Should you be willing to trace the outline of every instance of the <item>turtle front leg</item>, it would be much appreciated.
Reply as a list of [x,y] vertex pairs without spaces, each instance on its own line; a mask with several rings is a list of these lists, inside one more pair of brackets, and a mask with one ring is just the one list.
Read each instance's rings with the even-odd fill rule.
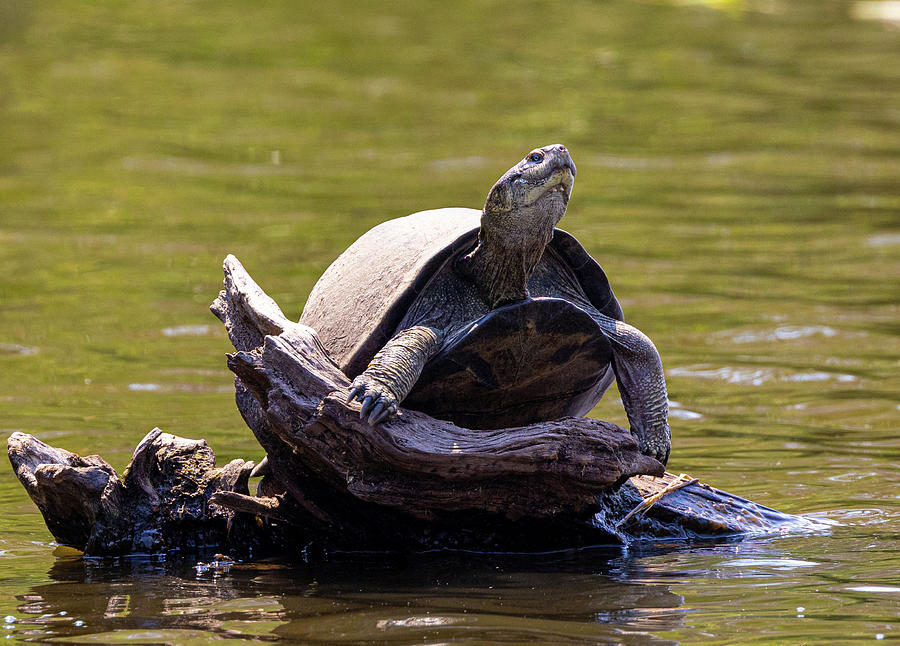
[[637,328],[597,312],[594,317],[612,344],[614,357],[613,367],[632,433],[638,441],[642,453],[655,458],[665,465],[668,459],[671,447],[670,429],[668,423],[668,399],[662,363],[658,352],[652,341]]
[[392,417],[396,414],[399,405],[412,389],[428,360],[438,352],[443,341],[443,331],[425,326],[414,326],[398,333],[376,354],[364,372],[355,378],[351,384],[347,401],[359,400],[362,404],[360,418],[368,417],[368,423],[373,424]]

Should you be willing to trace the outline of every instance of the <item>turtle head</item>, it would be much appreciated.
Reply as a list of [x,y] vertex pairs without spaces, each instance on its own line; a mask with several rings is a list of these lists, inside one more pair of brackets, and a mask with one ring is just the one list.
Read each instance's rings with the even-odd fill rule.
[[478,287],[491,307],[528,298],[527,281],[552,238],[554,228],[565,213],[576,173],[575,165],[565,145],[555,144],[532,150],[525,158],[510,169],[496,182],[488,194],[482,214],[477,248],[460,260],[459,267]]
[[565,213],[573,186],[576,168],[567,148],[559,143],[532,150],[526,157],[506,172],[494,185],[488,195],[483,212],[482,227],[501,229],[508,234],[533,232],[537,229],[543,231],[549,226],[550,232]]

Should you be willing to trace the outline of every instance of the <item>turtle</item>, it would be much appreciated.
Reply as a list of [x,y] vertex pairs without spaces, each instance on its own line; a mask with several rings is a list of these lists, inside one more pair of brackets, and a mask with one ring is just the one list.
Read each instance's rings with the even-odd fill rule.
[[577,169],[565,145],[555,144],[534,149],[500,178],[489,191],[483,209],[445,208],[423,211],[381,223],[364,234],[332,263],[314,286],[298,321],[314,329],[331,357],[352,381],[347,400],[361,402],[360,416],[372,424],[395,422],[400,405],[468,428],[497,429],[588,414],[616,379],[633,436],[642,452],[666,464],[670,449],[666,384],[659,353],[648,336],[627,323],[603,269],[572,235],[556,227],[567,209]]

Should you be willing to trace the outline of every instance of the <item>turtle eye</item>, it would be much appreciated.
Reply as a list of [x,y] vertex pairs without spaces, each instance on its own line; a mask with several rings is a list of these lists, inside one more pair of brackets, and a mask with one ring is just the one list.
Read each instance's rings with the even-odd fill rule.
[[533,162],[538,162],[542,161],[544,157],[543,153],[539,152],[534,152],[529,155],[528,159]]

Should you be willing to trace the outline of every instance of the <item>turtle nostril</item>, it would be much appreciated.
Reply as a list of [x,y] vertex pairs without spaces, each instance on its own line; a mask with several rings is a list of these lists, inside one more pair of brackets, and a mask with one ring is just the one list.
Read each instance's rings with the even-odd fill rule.
[[565,146],[563,145],[559,145],[558,147],[558,151],[561,152],[567,152],[567,150]]

